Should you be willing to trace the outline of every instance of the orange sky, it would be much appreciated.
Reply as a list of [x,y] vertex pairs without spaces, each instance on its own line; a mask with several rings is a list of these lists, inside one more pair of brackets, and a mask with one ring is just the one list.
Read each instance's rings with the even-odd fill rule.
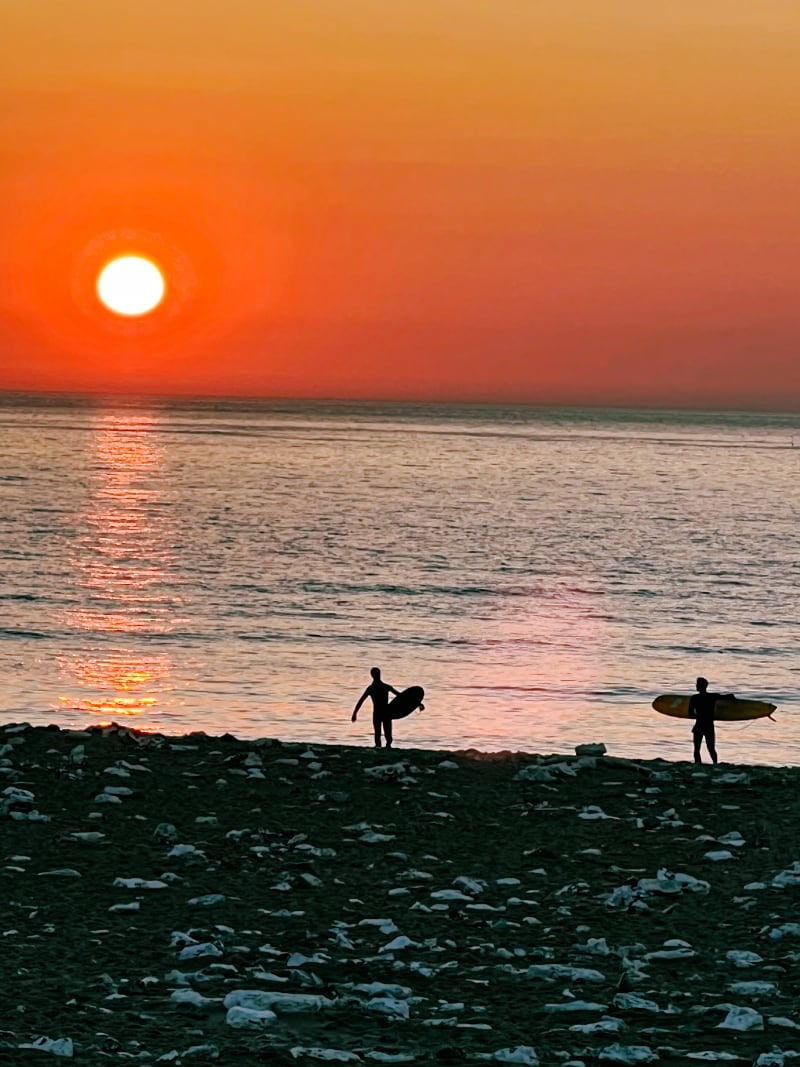
[[[800,8],[795,0],[676,0],[668,5],[626,0],[268,0],[0,0],[0,387],[296,396],[391,397],[800,407],[800,313],[795,290],[800,280]],[[153,255],[167,271],[171,298],[146,320],[116,320],[98,306],[93,289],[98,268],[115,250]]]

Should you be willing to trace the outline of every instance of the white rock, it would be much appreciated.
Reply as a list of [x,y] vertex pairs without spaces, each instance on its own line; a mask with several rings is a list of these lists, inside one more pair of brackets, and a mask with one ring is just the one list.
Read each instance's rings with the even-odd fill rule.
[[50,1053],[61,1058],[73,1058],[74,1052],[73,1041],[69,1038],[52,1039],[42,1036],[37,1038],[31,1043],[20,1044],[18,1047],[22,1049],[33,1049]]
[[355,1053],[343,1050],[314,1047],[295,1046],[289,1050],[293,1058],[304,1058],[340,1062],[362,1062],[360,1057]]
[[133,889],[159,890],[168,888],[167,883],[162,880],[147,880],[135,877],[131,878],[125,878],[119,877],[114,879],[112,885],[117,888]]
[[464,876],[458,876],[453,881],[453,885],[457,886],[468,893],[473,895],[477,895],[483,892],[488,884],[484,881]]
[[226,1013],[226,1023],[230,1026],[237,1029],[262,1029],[276,1021],[277,1017],[274,1012],[267,1010],[255,1010],[240,1006],[232,1006]]
[[140,908],[140,901],[131,901],[133,902],[115,904],[109,907],[108,911],[112,913],[139,912]]
[[78,878],[82,877],[79,871],[72,868],[58,868],[40,872],[38,872],[38,876],[43,877]]
[[713,850],[704,854],[704,858],[713,862],[718,862],[730,860],[734,858],[733,853],[728,850]]
[[393,1018],[409,1019],[409,1006],[406,1000],[398,999],[386,996],[371,998],[365,1005],[366,1010]]
[[614,1006],[621,1010],[642,1011],[653,1013],[658,1013],[662,1010],[656,1002],[632,993],[619,993],[614,996],[613,1001]]
[[776,983],[767,981],[738,981],[731,983],[728,987],[729,991],[737,995],[749,997],[771,996],[778,992],[778,986]]
[[419,947],[419,943],[412,940],[404,935],[400,935],[380,948],[380,953],[400,951],[409,948],[415,948]]
[[589,1002],[575,999],[555,1004],[545,1004],[543,1010],[548,1013],[604,1013],[607,1009],[609,1005],[593,1002]]
[[172,992],[169,999],[172,1002],[179,1005],[187,1005],[198,1008],[208,1008],[215,1007],[221,1004],[220,998],[208,998],[193,989],[179,989]]
[[726,953],[726,959],[735,966],[741,968],[748,968],[763,962],[763,958],[756,953],[744,950],[731,950]]
[[652,1062],[660,1058],[649,1046],[623,1046],[617,1043],[601,1050],[597,1057],[599,1061],[620,1064],[635,1064]]
[[409,1052],[393,1053],[386,1053],[379,1051],[366,1052],[365,1058],[369,1061],[388,1064],[397,1064],[414,1062],[416,1058],[415,1054]]
[[167,852],[167,858],[184,858],[188,857],[205,858],[205,853],[192,844],[176,844]]
[[189,899],[187,903],[191,906],[196,906],[209,907],[224,902],[226,899],[225,894],[213,893]]
[[769,930],[767,936],[772,940],[780,940],[786,937],[800,937],[800,923],[792,922],[788,922]]
[[388,983],[384,983],[375,981],[370,983],[362,983],[351,986],[354,991],[364,993],[370,997],[386,996],[398,999],[409,999],[412,995],[412,990],[408,987],[396,984]]
[[744,846],[746,842],[742,835],[737,831],[732,831],[717,838],[717,840],[720,844],[727,845],[731,847],[739,848]]
[[283,993],[261,990],[236,990],[229,993],[224,1000],[225,1009],[239,1007],[254,1011],[273,1011],[279,1014],[302,1014],[318,1012],[332,1007],[334,1002],[325,996],[320,995]]
[[525,972],[525,977],[532,979],[584,982],[591,982],[602,983],[606,981],[605,975],[595,969],[576,967],[569,964],[537,964],[529,966]]
[[610,1033],[618,1033],[627,1027],[623,1020],[611,1017],[605,1017],[596,1022],[585,1024],[574,1024],[569,1027],[569,1031],[587,1035]]
[[754,1030],[760,1031],[764,1029],[764,1023],[763,1016],[752,1008],[729,1005],[727,1015],[717,1028],[734,1030],[742,1032]]
[[589,821],[596,820],[608,820],[617,818],[607,815],[598,805],[590,805],[585,807],[578,813],[578,818]]
[[796,860],[790,867],[783,871],[777,873],[772,880],[772,884],[779,887],[793,886],[796,887],[800,886],[800,861]]
[[504,1048],[491,1053],[481,1053],[475,1055],[475,1059],[502,1063],[526,1065],[526,1067],[538,1067],[539,1061],[536,1051],[532,1046],[518,1046],[514,1048]]
[[222,957],[223,953],[218,946],[210,942],[203,942],[205,943],[189,944],[180,951],[178,958],[180,960],[192,959],[202,957]]

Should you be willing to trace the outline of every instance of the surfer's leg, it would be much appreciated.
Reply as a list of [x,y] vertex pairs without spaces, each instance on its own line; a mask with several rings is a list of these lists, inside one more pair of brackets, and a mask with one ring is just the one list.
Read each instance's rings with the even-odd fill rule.
[[695,726],[692,731],[694,750],[694,763],[702,763],[701,753],[700,749],[703,735]]
[[713,763],[713,764],[717,764],[718,760],[715,744],[715,728],[712,722],[706,729],[706,744]]
[[392,747],[393,736],[392,731],[392,719],[387,713],[383,718],[383,729],[386,741],[386,747]]
[[382,718],[378,710],[374,709],[373,712],[373,723],[375,743],[375,747],[381,747],[381,734]]

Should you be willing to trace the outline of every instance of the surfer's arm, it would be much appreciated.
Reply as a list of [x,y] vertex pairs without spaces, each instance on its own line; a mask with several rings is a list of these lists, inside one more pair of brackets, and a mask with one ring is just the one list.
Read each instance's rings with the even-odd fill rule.
[[689,703],[687,717],[690,719],[696,719],[697,715],[695,698],[691,697]]
[[396,695],[400,695],[400,691],[399,691],[390,685],[388,685],[388,687],[389,691]]
[[369,686],[361,696],[357,702],[354,709],[351,717],[351,721],[354,722],[357,720],[357,715],[360,708],[364,701],[367,697],[369,693]]

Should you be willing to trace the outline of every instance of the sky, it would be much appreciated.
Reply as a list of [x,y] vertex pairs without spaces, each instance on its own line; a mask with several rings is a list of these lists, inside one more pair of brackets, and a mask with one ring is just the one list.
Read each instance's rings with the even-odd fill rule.
[[[666,5],[620,0],[117,0],[0,0],[0,389],[196,394],[800,408],[800,234],[799,7],[795,0],[674,0]],[[150,256],[166,275],[167,297],[152,315],[121,319],[99,304],[94,285],[102,265],[124,251]]]

